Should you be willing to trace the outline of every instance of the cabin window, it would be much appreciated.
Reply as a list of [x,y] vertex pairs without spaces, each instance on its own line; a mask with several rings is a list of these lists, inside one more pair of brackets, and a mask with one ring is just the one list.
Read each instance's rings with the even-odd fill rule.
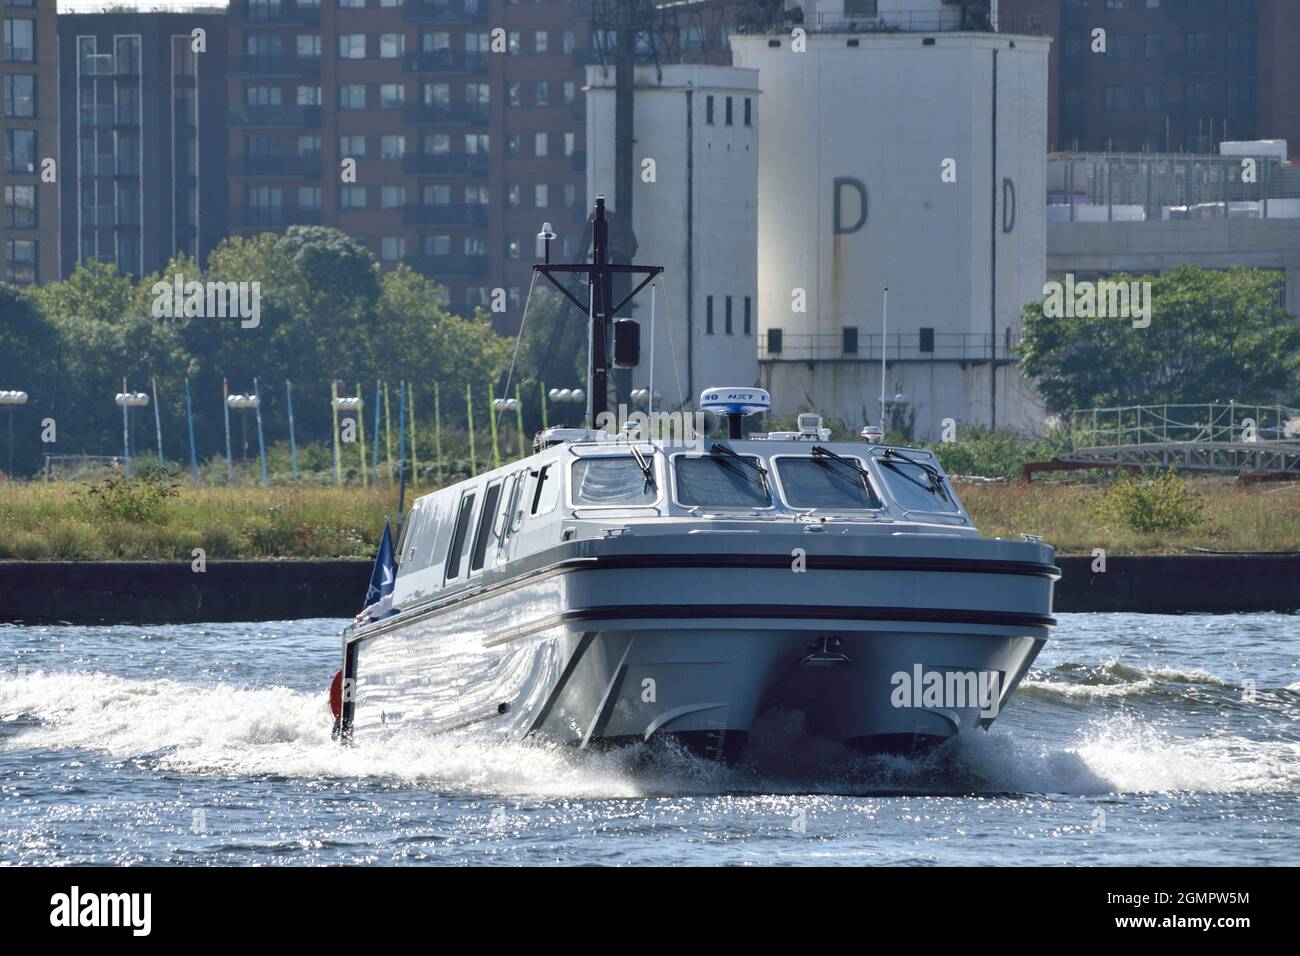
[[[687,507],[766,508],[771,506],[772,500],[763,475],[756,468],[721,454],[699,457],[679,456],[675,462],[676,494],[678,503]],[[761,466],[761,461],[755,456],[743,456],[748,462]]]
[[895,502],[905,511],[956,513],[960,512],[947,481],[934,479],[927,470],[919,465],[894,458],[877,457],[876,461],[881,466],[880,471]]
[[558,500],[559,492],[559,485],[555,464],[551,463],[541,467],[537,472],[533,472],[534,480],[530,510],[530,514],[534,516],[547,514],[553,509]]
[[653,504],[658,498],[658,491],[653,478],[653,464],[651,460],[651,476],[647,476],[635,456],[620,456],[583,457],[574,462],[572,472],[574,505],[579,506],[636,506]]
[[[401,566],[406,565],[413,556],[414,548],[411,544],[412,534],[412,526],[420,512],[420,506],[417,504],[411,509],[401,527],[396,554],[400,572]],[[411,553],[407,554],[409,545]]]
[[502,483],[498,481],[488,487],[480,514],[470,561],[470,573],[477,572],[483,568],[489,539],[492,535],[502,488]]
[[521,494],[525,483],[526,471],[521,471],[516,473],[509,479],[509,490],[505,497],[505,501],[498,538],[498,550],[503,553],[511,535],[516,529],[517,518],[523,517],[520,505]]
[[468,492],[462,496],[454,530],[448,548],[446,565],[447,569],[446,580],[450,581],[458,577],[467,541],[467,530],[473,511],[475,496],[474,492]]
[[840,509],[879,509],[883,504],[866,477],[849,463],[821,457],[781,458],[776,463],[784,498],[791,507],[799,508]]

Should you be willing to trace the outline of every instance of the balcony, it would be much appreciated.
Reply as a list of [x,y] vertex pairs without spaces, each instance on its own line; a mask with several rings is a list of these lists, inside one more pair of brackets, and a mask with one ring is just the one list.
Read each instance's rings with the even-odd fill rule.
[[1167,17],[1175,22],[1194,23],[1209,23],[1222,22],[1253,23],[1257,16],[1254,3],[1248,3],[1241,0],[1165,0],[1168,7]]
[[279,105],[268,106],[254,105],[237,105],[230,108],[229,117],[230,125],[240,127],[276,127],[299,128],[320,128],[320,107],[314,106]]
[[243,22],[251,24],[295,26],[319,26],[321,17],[319,5],[313,6],[299,6],[289,0],[276,3],[253,3],[248,0],[237,0],[230,6]]
[[419,204],[407,204],[403,209],[403,225],[431,225],[477,227],[487,226],[487,211],[485,205]]
[[321,158],[319,153],[302,156],[244,156],[235,158],[232,163],[232,173],[237,176],[278,177],[301,177],[318,178],[321,174]]
[[303,57],[292,54],[251,54],[235,58],[234,70],[250,76],[268,76],[319,77],[321,69],[320,57]]
[[449,123],[486,123],[489,112],[489,103],[466,103],[428,104],[418,103],[404,105],[402,112],[403,123],[410,125],[433,125]]
[[[758,341],[759,359],[794,361],[824,360],[881,361],[881,333],[863,334],[852,328],[846,328],[837,333],[813,334],[784,334],[782,329],[771,328]],[[998,362],[1010,360],[1010,351],[1019,341],[1002,335],[994,337],[986,333],[949,333],[931,332],[925,334],[919,333],[888,333],[885,361],[930,362],[987,362],[990,358],[990,346],[996,337]]]
[[84,176],[113,176],[114,160],[111,155],[82,155],[79,164],[80,173]]
[[409,154],[403,157],[402,164],[403,172],[409,175],[457,175],[486,176],[488,172],[488,157],[484,154]]
[[404,0],[402,7],[404,19],[414,22],[426,21],[449,22],[466,22],[481,23],[487,20],[487,3],[483,0]]
[[114,107],[110,105],[82,105],[79,112],[81,126],[111,126],[114,122]]
[[321,211],[317,209],[304,209],[289,207],[265,206],[267,207],[245,206],[231,209],[231,224],[238,228],[281,228],[293,225],[319,225],[322,220]]
[[459,52],[447,49],[432,51],[425,51],[405,54],[403,60],[403,71],[409,73],[441,73],[484,74],[488,73],[487,54],[480,52]]
[[99,205],[97,206],[83,206],[80,211],[81,217],[81,228],[85,230],[99,228],[111,228],[115,223],[115,211],[113,205]]
[[1168,72],[1182,74],[1253,74],[1257,67],[1257,60],[1253,55],[1234,52],[1226,55],[1219,53],[1196,54],[1192,53],[1170,54],[1167,58]]
[[487,274],[489,264],[487,255],[447,254],[445,255],[419,255],[409,257],[403,261],[412,269],[436,279],[449,276],[480,277]]

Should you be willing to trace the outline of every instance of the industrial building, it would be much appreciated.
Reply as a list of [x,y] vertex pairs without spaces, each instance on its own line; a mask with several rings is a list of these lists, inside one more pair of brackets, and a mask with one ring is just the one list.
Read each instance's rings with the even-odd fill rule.
[[849,425],[880,422],[883,377],[886,425],[910,428],[919,439],[936,438],[945,422],[1032,429],[1042,422],[1042,406],[1013,363],[1022,306],[1041,297],[1046,268],[1047,39],[970,28],[969,8],[941,2],[878,5],[870,30],[842,0],[823,0],[803,16],[807,35],[797,39],[788,31],[732,37],[734,64],[758,71],[763,122],[759,131],[758,312],[760,384],[770,390],[777,414],[813,406]]
[[[671,65],[636,68],[634,100],[635,140],[633,192],[634,234],[644,259],[666,267],[666,278],[657,293],[653,346],[654,391],[662,395],[662,404],[669,408],[694,400],[702,388],[727,384],[751,385],[757,378],[757,260],[759,151],[758,72],[725,66]],[[588,68],[587,120],[588,206],[598,194],[615,195],[614,69],[594,66]],[[633,387],[650,387],[649,297],[643,295],[634,316],[641,322],[646,357],[634,372]]]

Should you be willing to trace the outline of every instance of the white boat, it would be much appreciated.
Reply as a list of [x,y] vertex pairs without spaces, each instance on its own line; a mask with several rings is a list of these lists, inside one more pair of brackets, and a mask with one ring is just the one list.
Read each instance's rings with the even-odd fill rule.
[[739,437],[741,416],[766,407],[762,389],[707,389],[699,405],[728,419],[730,437],[683,442],[582,428],[545,431],[532,456],[419,498],[403,523],[392,615],[354,628],[344,638],[342,728],[345,739],[370,739],[382,733],[471,732],[563,742],[584,749],[672,739],[694,752],[729,760],[739,757],[761,714],[771,707],[803,711],[814,734],[868,751],[911,752],[991,725],[1035,659],[1053,627],[1054,550],[1038,541],[983,538],[931,451],[832,437],[816,416],[802,416],[796,432]]

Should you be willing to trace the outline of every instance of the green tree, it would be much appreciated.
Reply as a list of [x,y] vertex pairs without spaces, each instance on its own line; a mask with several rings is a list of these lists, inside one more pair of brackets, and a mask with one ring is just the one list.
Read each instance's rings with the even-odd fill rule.
[[[1047,316],[1042,302],[1028,304],[1023,311],[1024,337],[1020,347],[1020,367],[1036,384],[1051,410],[1059,413],[1081,408],[1139,404],[1191,404],[1234,400],[1248,402],[1294,399],[1300,391],[1300,328],[1277,303],[1276,274],[1237,267],[1219,272],[1183,266],[1152,281],[1152,310],[1150,326],[1136,329],[1129,318]],[[1113,276],[1113,282],[1130,282],[1139,277]]]
[[[0,281],[0,376],[0,389],[28,392],[28,404],[14,409],[14,471],[18,474],[30,474],[39,468],[44,447],[40,439],[40,421],[52,412],[52,397],[57,384],[59,345],[59,331],[39,307],[33,295],[21,288]],[[0,467],[8,472],[8,411],[0,407],[0,429],[4,429],[4,447],[0,454]]]

